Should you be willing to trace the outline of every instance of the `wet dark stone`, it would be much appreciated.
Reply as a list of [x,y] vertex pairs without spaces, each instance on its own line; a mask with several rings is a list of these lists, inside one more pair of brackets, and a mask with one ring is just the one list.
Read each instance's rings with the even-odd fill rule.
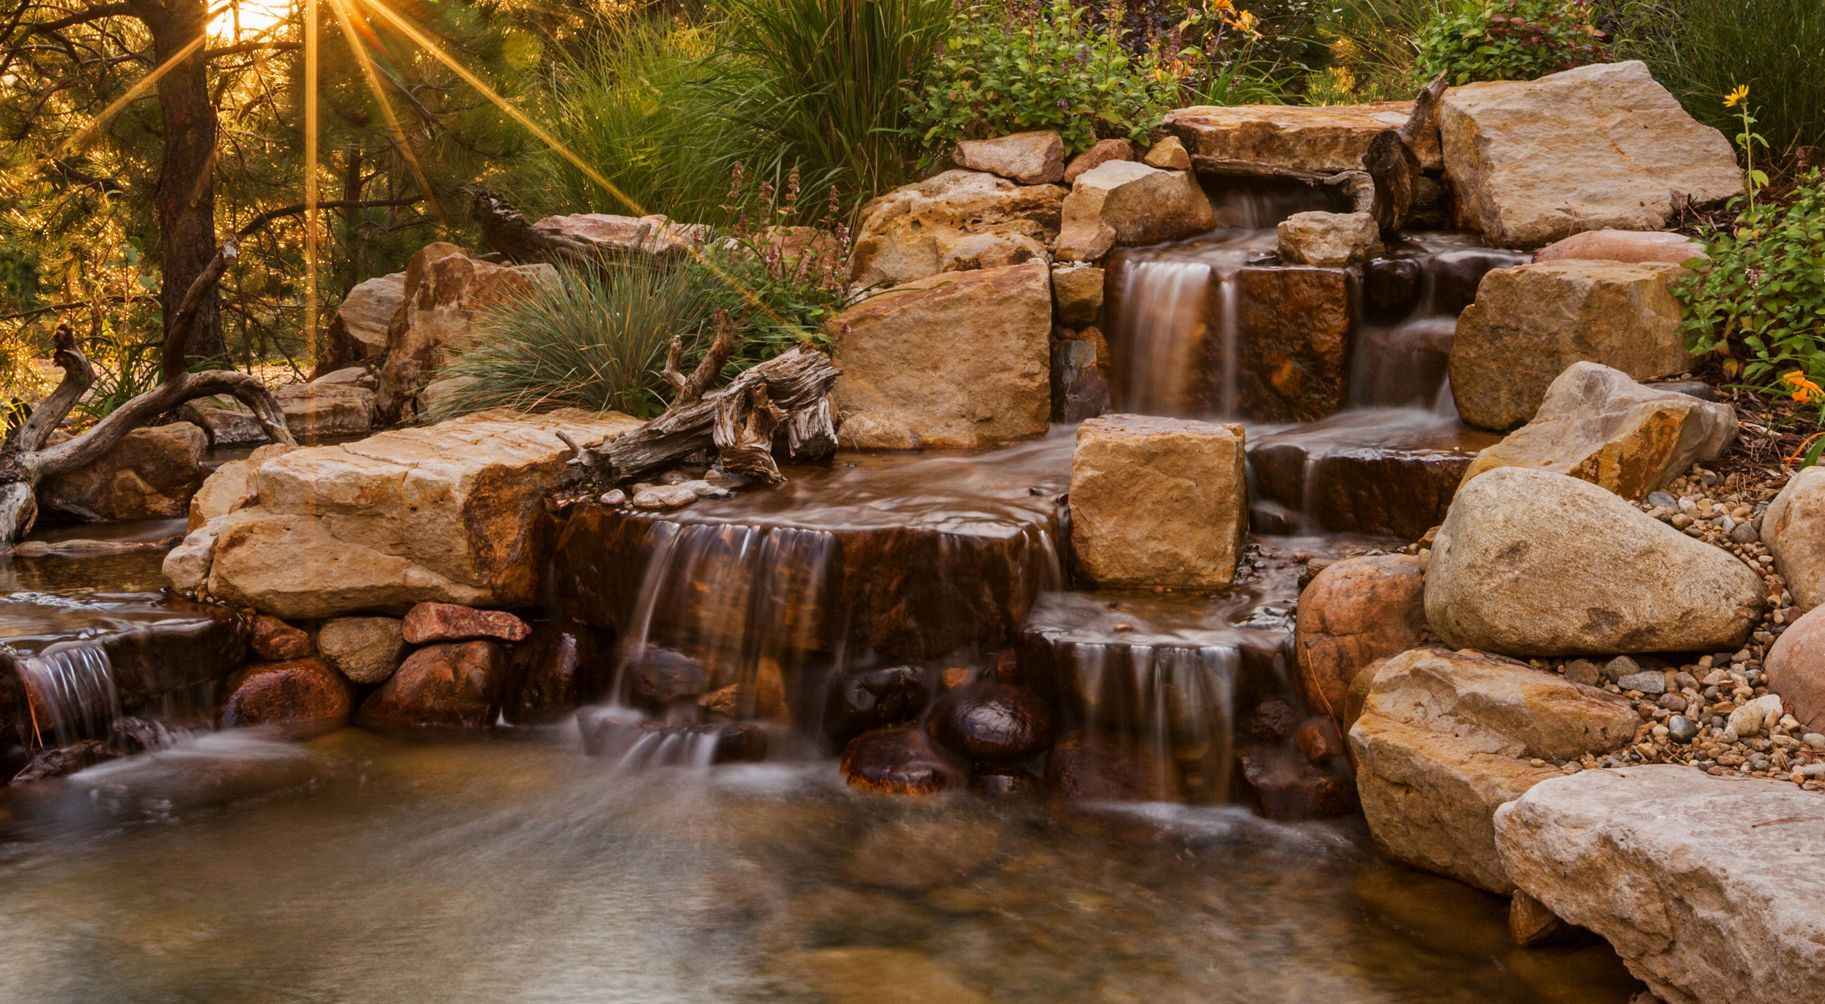
[[696,697],[711,688],[711,675],[700,659],[674,649],[647,645],[627,668],[632,696],[641,703],[660,708],[677,700]]
[[1072,338],[1053,341],[1051,362],[1052,382],[1052,421],[1071,423],[1102,415],[1112,408],[1112,399],[1107,375],[1099,362],[1097,345],[1093,340]]
[[1345,766],[1336,762],[1321,767],[1313,765],[1295,749],[1282,744],[1253,746],[1242,749],[1238,755],[1243,782],[1258,813],[1269,819],[1291,821],[1334,817],[1356,811],[1359,805],[1355,782]]
[[1300,725],[1294,735],[1295,746],[1310,763],[1319,764],[1332,757],[1345,755],[1347,749],[1335,724],[1329,718],[1311,718]]
[[1042,751],[1053,742],[1056,716],[1046,702],[1030,689],[995,682],[985,681],[962,685],[943,694],[933,705],[926,723],[927,731],[951,752],[975,761],[1014,761]]
[[313,654],[316,648],[309,633],[280,619],[266,615],[257,615],[253,618],[251,642],[252,651],[259,658],[266,661],[281,662],[305,658]]
[[507,673],[507,659],[502,644],[492,641],[472,641],[431,645],[413,652],[393,675],[362,703],[356,719],[364,726],[378,728],[484,729],[493,725],[499,712]]
[[994,799],[1006,799],[1029,798],[1037,795],[1044,788],[1041,780],[1029,772],[1018,768],[1001,766],[982,768],[973,774],[968,785],[968,790],[984,797]]
[[168,748],[189,732],[188,728],[138,716],[127,716],[115,720],[110,726],[107,742],[109,746],[123,753],[129,754]]
[[[1238,317],[1242,335],[1236,377],[1240,414],[1256,421],[1313,421],[1339,411],[1347,401],[1350,336],[1357,323],[1353,273],[1344,269],[1307,267],[1246,267],[1238,274]],[[1205,342],[1206,360],[1200,372],[1209,377],[1205,398],[1214,401],[1223,376],[1223,349],[1215,338]],[[1213,303],[1213,322],[1220,309]]]
[[1363,288],[1365,305],[1371,320],[1397,320],[1406,316],[1416,305],[1424,277],[1424,269],[1419,260],[1381,257],[1364,266]]
[[334,731],[348,722],[353,698],[347,681],[321,657],[310,657],[296,660],[251,665],[230,681],[227,695],[217,717],[222,728],[269,726],[292,738],[308,738]]
[[1074,801],[1155,801],[1170,797],[1172,788],[1162,765],[1150,764],[1135,755],[1135,751],[1107,737],[1095,736],[1078,736],[1062,740],[1053,747],[1046,765],[1046,786],[1059,798]]
[[954,787],[962,780],[959,771],[938,749],[922,729],[915,725],[902,725],[867,732],[850,741],[844,751],[841,767],[850,785],[858,789],[883,794],[906,795],[927,795]]
[[534,625],[531,636],[512,650],[503,717],[513,725],[538,725],[555,723],[569,716],[577,708],[600,699],[609,685],[612,669],[608,651],[599,642],[593,630],[573,622],[553,621]]
[[115,758],[120,755],[103,741],[90,739],[64,746],[40,750],[34,753],[24,767],[11,777],[11,784],[23,784],[71,774],[98,763]]
[[863,732],[911,721],[922,712],[931,697],[926,671],[914,666],[899,665],[841,672],[833,682],[825,705],[823,725],[825,735],[840,748]]
[[1261,702],[1242,718],[1238,732],[1251,739],[1266,742],[1289,739],[1301,723],[1305,716],[1288,701],[1278,698],[1271,698]]

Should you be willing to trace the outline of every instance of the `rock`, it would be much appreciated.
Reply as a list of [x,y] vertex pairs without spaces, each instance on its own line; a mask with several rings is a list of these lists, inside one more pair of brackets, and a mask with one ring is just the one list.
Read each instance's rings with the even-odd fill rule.
[[1057,266],[1052,271],[1052,287],[1057,321],[1062,324],[1077,327],[1099,324],[1102,320],[1105,274],[1101,268],[1078,264]]
[[1237,753],[1242,781],[1251,802],[1263,818],[1286,822],[1333,817],[1353,813],[1359,808],[1356,788],[1346,766],[1314,764],[1297,750],[1281,745],[1245,747]]
[[226,697],[216,719],[221,728],[271,726],[292,738],[309,738],[336,730],[348,722],[353,701],[346,681],[321,658],[307,658],[251,665],[228,682]]
[[1639,61],[1583,66],[1534,80],[1477,83],[1449,89],[1441,105],[1440,125],[1445,171],[1457,195],[1459,221],[1501,247],[1539,248],[1578,232],[1602,229],[1663,230],[1670,224],[1676,206],[1687,200],[1700,205],[1718,203],[1741,192],[1742,178],[1731,143],[1722,133],[1693,119]]
[[226,601],[285,618],[320,618],[376,610],[400,610],[426,600],[482,606],[527,606],[540,600],[555,530],[545,510],[545,498],[562,481],[570,451],[553,433],[560,429],[579,443],[594,444],[639,424],[628,416],[563,411],[534,416],[492,411],[432,426],[383,433],[357,443],[297,450],[265,461],[253,475],[255,501],[221,518],[206,589]]
[[1085,421],[1078,430],[1069,495],[1071,537],[1080,575],[1105,586],[1222,587],[1233,581],[1247,523],[1247,495],[1243,431],[1240,426],[1134,415],[1112,415]]
[[1825,852],[1825,828],[1818,824],[1819,795],[1778,780],[1712,777],[1690,767],[1669,764],[1584,772],[1543,782],[1496,813],[1497,844],[1503,865],[1518,885],[1568,923],[1590,929],[1609,941],[1630,971],[1669,1004],[1697,1004],[1734,999],[1749,989],[1768,1000],[1816,999],[1825,979],[1825,887],[1817,863]]
[[406,273],[399,272],[368,279],[351,288],[336,309],[327,328],[324,343],[320,348],[316,372],[321,375],[349,366],[381,359],[386,354],[389,326],[405,299]]
[[830,395],[845,446],[879,449],[942,447],[977,448],[1044,433],[1050,413],[1051,286],[1048,267],[1038,263],[949,274],[888,290],[842,313],[830,322],[836,364],[843,372]]
[[1523,657],[1638,652],[1724,651],[1738,648],[1759,618],[1764,604],[1762,579],[1730,553],[1676,531],[1595,485],[1550,472],[1505,467],[1474,479],[1461,490],[1435,542],[1426,574],[1425,607],[1430,626],[1447,644]]
[[476,344],[482,336],[476,325],[477,316],[488,307],[533,292],[539,284],[559,282],[556,270],[548,264],[505,266],[488,263],[449,243],[435,242],[420,250],[409,262],[404,283],[405,298],[389,326],[386,358],[380,369],[376,405],[378,417],[393,423],[418,415],[418,394],[450,357]]
[[988,799],[1001,800],[1025,799],[1037,796],[1043,788],[1043,782],[1032,774],[1017,767],[997,766],[981,767],[973,773],[968,783],[968,790],[975,794]]
[[867,732],[851,740],[844,749],[841,768],[851,787],[880,794],[909,795],[929,795],[955,786],[963,780],[956,769],[936,750],[926,733],[916,725],[901,725]]
[[280,619],[264,615],[254,615],[250,647],[254,654],[261,659],[276,662],[283,662],[305,658],[316,651],[309,632],[286,623]]
[[1158,140],[1149,148],[1142,162],[1149,166],[1167,170],[1190,171],[1193,165],[1188,152],[1178,137],[1169,135]]
[[988,681],[979,681],[950,689],[935,702],[926,721],[927,731],[947,749],[968,760],[988,762],[1018,760],[1043,751],[1051,745],[1055,736],[1055,717],[1050,706],[1029,688]]
[[209,444],[202,429],[188,421],[131,430],[117,444],[91,464],[44,481],[39,487],[38,500],[44,508],[65,510],[87,518],[114,521],[184,517],[191,499],[204,482],[203,456]]
[[659,213],[637,217],[597,213],[582,213],[547,217],[532,224],[535,229],[565,236],[591,244],[612,255],[633,252],[654,256],[681,255],[706,244],[711,235],[710,229],[702,225],[680,224]]
[[1097,341],[1090,338],[1067,338],[1055,340],[1052,346],[1052,419],[1056,422],[1074,423],[1102,415],[1112,408],[1112,397],[1107,375],[1099,360],[1101,355]]
[[377,403],[376,391],[359,384],[343,382],[314,382],[286,385],[274,389],[274,396],[280,405],[288,430],[301,443],[367,436],[373,429]]
[[1419,557],[1395,554],[1351,558],[1335,562],[1319,572],[1299,596],[1293,647],[1298,669],[1295,682],[1307,708],[1336,716],[1342,714],[1351,682],[1372,663],[1419,646],[1427,629],[1423,600],[1424,578]]
[[1016,233],[985,233],[966,235],[949,244],[940,255],[940,272],[950,272],[1005,267],[1034,261],[1047,262],[1048,256],[1046,248],[1032,237]]
[[861,670],[845,669],[833,681],[827,697],[822,721],[824,734],[839,748],[863,732],[911,721],[921,713],[929,700],[930,688],[924,672],[915,666],[896,665]]
[[1054,185],[1021,186],[988,173],[956,170],[901,188],[873,200],[863,208],[852,258],[850,279],[858,288],[897,286],[939,274],[944,253],[955,241],[977,233],[1006,233],[1023,235],[1049,248],[1057,236],[1065,189]]
[[794,953],[780,962],[783,967],[803,972],[803,981],[816,999],[835,1004],[922,1004],[939,1000],[951,1004],[987,1004],[989,997],[959,981],[953,973],[930,958],[910,949],[877,947],[828,947]]
[[1347,747],[1335,723],[1330,718],[1311,718],[1300,725],[1294,734],[1294,746],[1310,763],[1318,764],[1328,759],[1347,754]]
[[414,651],[391,677],[363,702],[358,713],[358,723],[370,728],[411,728],[484,729],[493,725],[500,710],[507,669],[506,653],[498,642],[484,640],[437,644]]
[[1551,384],[1570,364],[1583,360],[1601,363],[1640,381],[1677,374],[1692,366],[1679,330],[1680,308],[1669,287],[1683,269],[1662,263],[1635,264],[1582,261],[1557,261],[1492,270],[1479,283],[1475,301],[1460,315],[1449,358],[1450,385],[1461,417],[1469,424],[1499,431],[1515,428],[1533,418]]
[[377,379],[371,370],[366,366],[353,365],[322,373],[311,380],[310,384],[318,387],[341,386],[357,386],[372,390],[377,384]]
[[1603,679],[1602,669],[1593,662],[1586,659],[1578,659],[1567,663],[1563,668],[1563,674],[1568,681],[1588,686],[1599,686]]
[[1688,744],[1696,738],[1699,732],[1698,724],[1692,720],[1682,715],[1671,715],[1665,723],[1671,739],[1680,744]]
[[644,511],[663,511],[675,509],[692,504],[700,497],[696,491],[682,484],[650,486],[636,491],[630,503],[633,508]]
[[1799,617],[1775,641],[1766,656],[1765,669],[1768,686],[1792,706],[1794,717],[1810,732],[1825,731],[1825,615],[1816,608]]
[[1724,734],[1726,739],[1732,741],[1772,732],[1783,713],[1782,698],[1777,694],[1768,694],[1750,701],[1732,711],[1727,720]]
[[1380,229],[1372,215],[1367,213],[1300,212],[1278,223],[1278,251],[1281,258],[1289,263],[1322,266],[1343,266],[1365,262],[1381,253]]
[[712,688],[710,671],[697,657],[669,648],[647,645],[626,666],[625,673],[632,696],[643,703],[659,708],[684,698],[695,698]]
[[184,540],[166,554],[161,565],[161,572],[173,589],[182,594],[192,594],[204,587],[213,563],[213,553],[222,521],[219,517],[200,526],[192,528]]
[[416,645],[438,642],[458,641],[487,638],[510,642],[520,641],[530,634],[530,627],[520,618],[509,612],[497,610],[481,610],[452,603],[436,602],[422,602],[413,606],[405,616],[402,627],[404,641]]
[[989,172],[1025,186],[1059,182],[1064,179],[1065,163],[1065,145],[1056,131],[1030,131],[984,140],[962,140],[957,143],[953,160],[964,170]]
[[1540,902],[1519,888],[1513,894],[1508,915],[1509,933],[1517,945],[1530,946],[1548,943],[1563,937],[1569,930],[1568,926]]
[[191,499],[188,510],[188,529],[193,531],[212,520],[245,507],[256,499],[255,474],[265,462],[298,448],[282,444],[270,444],[256,449],[245,459],[224,462],[209,475]]
[[1162,766],[1142,761],[1135,750],[1110,737],[1096,736],[1077,736],[1057,742],[1047,758],[1046,785],[1057,797],[1069,801],[1161,801],[1171,796],[1171,784]]
[[608,758],[621,767],[660,766],[703,766],[712,764],[761,761],[765,757],[768,741],[766,733],[753,722],[714,722],[694,723],[633,717],[615,708],[590,708],[577,714],[586,755]]
[[1658,231],[1636,231],[1605,229],[1574,234],[1551,244],[1537,252],[1533,258],[1537,262],[1571,259],[1604,260],[1635,263],[1660,262],[1677,265],[1708,258],[1701,242],[1681,233]]
[[1666,692],[1665,675],[1658,671],[1644,671],[1626,675],[1616,681],[1619,688],[1624,691],[1634,691],[1649,696],[1657,696]]
[[[1163,128],[1181,138],[1201,171],[1224,173],[1292,173],[1321,176],[1361,170],[1370,143],[1378,133],[1403,126],[1412,115],[1412,101],[1334,106],[1267,105],[1183,108],[1168,114]],[[1442,164],[1436,135],[1420,135],[1417,151],[1423,169],[1434,170]]]
[[1639,719],[1629,701],[1508,659],[1476,652],[1418,649],[1387,660],[1376,669],[1361,714],[1349,731],[1364,815],[1377,845],[1397,859],[1497,893],[1509,893],[1515,886],[1495,855],[1494,811],[1539,782],[1560,773],[1551,763],[1536,767],[1530,760],[1561,761],[1621,747],[1632,739]]
[[378,684],[390,677],[399,666],[404,649],[404,641],[401,621],[395,618],[371,616],[367,617],[344,617],[328,620],[318,630],[317,647],[331,665],[353,682],[366,685]]
[[1072,184],[1084,173],[1110,161],[1131,161],[1135,159],[1135,152],[1131,143],[1125,139],[1110,138],[1098,141],[1089,148],[1071,160],[1065,169],[1063,180],[1066,185]]
[[1594,362],[1574,362],[1552,382],[1531,422],[1480,453],[1464,475],[1466,482],[1490,470],[1509,466],[1550,470],[1588,481],[1626,498],[1639,499],[1686,472],[1694,463],[1715,460],[1734,443],[1739,425],[1733,407],[1639,384],[1620,371]]
[[1214,226],[1214,214],[1208,199],[1190,172],[1168,171],[1128,161],[1111,161],[1079,175],[1063,204],[1056,254],[1062,261],[1095,261],[1115,247],[1157,243],[1203,232]]
[[1825,467],[1811,466],[1798,471],[1781,490],[1763,515],[1758,533],[1774,558],[1799,610],[1808,611],[1825,603]]

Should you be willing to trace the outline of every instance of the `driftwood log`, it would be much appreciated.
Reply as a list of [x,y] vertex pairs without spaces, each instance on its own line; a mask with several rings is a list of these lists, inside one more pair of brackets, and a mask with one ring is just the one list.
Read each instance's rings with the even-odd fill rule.
[[[125,402],[85,432],[55,445],[47,445],[51,436],[97,379],[94,369],[66,325],[58,328],[53,359],[64,375],[58,386],[18,423],[8,427],[0,444],[0,556],[11,552],[13,545],[33,527],[38,515],[37,487],[45,480],[86,466],[101,458],[134,429],[153,423],[175,408],[194,399],[219,395],[231,396],[245,404],[274,443],[294,444],[277,401],[256,376],[231,371],[177,372],[156,387]],[[186,293],[166,335],[163,353],[166,359],[182,359],[190,331],[202,303],[239,251],[234,239],[225,243]]]
[[837,444],[828,394],[839,372],[826,354],[802,345],[744,371],[720,389],[705,392],[703,386],[728,358],[728,326],[720,325],[716,344],[690,377],[677,374],[678,351],[671,356],[668,379],[681,389],[664,414],[640,427],[590,448],[564,438],[575,454],[570,463],[597,486],[608,487],[660,471],[705,451],[714,451],[719,469],[774,487],[785,482],[776,459],[809,460],[830,456]]
[[1416,150],[1420,137],[1438,131],[1441,100],[1446,89],[1446,76],[1442,72],[1419,93],[1411,116],[1400,128],[1382,131],[1373,137],[1363,162],[1373,182],[1374,194],[1371,211],[1384,236],[1391,237],[1406,227],[1420,201],[1424,180],[1421,162]]

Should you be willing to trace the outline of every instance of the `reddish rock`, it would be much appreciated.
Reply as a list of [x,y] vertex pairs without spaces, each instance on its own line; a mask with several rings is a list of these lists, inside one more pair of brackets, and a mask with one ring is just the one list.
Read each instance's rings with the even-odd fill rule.
[[1397,555],[1361,556],[1336,562],[1319,573],[1300,595],[1294,645],[1297,666],[1296,683],[1303,700],[1313,711],[1332,716],[1342,716],[1351,682],[1368,664],[1421,645],[1427,625],[1423,601],[1424,579],[1417,556]]
[[1278,742],[1290,738],[1305,718],[1289,701],[1275,697],[1262,701],[1239,720],[1237,732],[1256,741],[1266,743]]
[[597,700],[608,686],[612,665],[589,628],[570,622],[548,622],[535,627],[529,639],[513,649],[503,715],[509,723],[517,725],[551,724],[565,717],[579,707]]
[[254,617],[252,629],[251,647],[255,655],[265,660],[280,662],[301,659],[315,653],[315,646],[308,632],[277,618],[262,614]]
[[661,708],[677,700],[696,697],[711,689],[711,675],[703,662],[694,656],[669,648],[648,645],[628,664],[627,671],[632,696],[640,703]]
[[262,663],[249,666],[230,681],[226,697],[216,719],[222,728],[270,726],[293,738],[309,738],[336,730],[348,722],[353,701],[347,682],[323,658],[311,657],[280,662]]
[[1047,761],[1046,784],[1055,796],[1068,800],[1101,801],[1157,801],[1169,798],[1171,789],[1163,765],[1143,763],[1132,750],[1109,738],[1078,736],[1061,741],[1054,746]]
[[441,642],[487,639],[515,642],[525,639],[532,631],[524,620],[506,611],[478,609],[457,604],[437,602],[421,602],[411,608],[404,619],[403,634],[405,641],[413,645]]
[[1358,807],[1356,788],[1353,780],[1345,770],[1315,766],[1294,750],[1281,746],[1260,746],[1244,749],[1238,754],[1244,783],[1260,814],[1270,819],[1289,821],[1334,817],[1352,812]]
[[507,659],[502,645],[491,640],[430,645],[411,654],[394,674],[362,703],[358,716],[360,724],[371,727],[426,727],[481,729],[492,725],[499,711],[507,670]]
[[1099,141],[1071,160],[1065,167],[1063,179],[1066,184],[1072,184],[1084,173],[1111,161],[1131,161],[1135,159],[1135,152],[1131,143],[1127,139],[1110,138]]
[[984,797],[994,799],[1028,798],[1037,795],[1042,788],[1041,780],[1027,771],[1018,768],[1001,766],[984,768],[978,771],[969,779],[968,790]]
[[848,743],[843,754],[842,769],[852,787],[880,794],[911,795],[929,795],[956,786],[961,780],[960,774],[915,724],[868,731]]
[[1782,697],[1796,719],[1811,732],[1825,731],[1825,607],[1816,607],[1790,625],[1769,650],[1765,666],[1769,686]]
[[1310,763],[1317,764],[1331,757],[1345,755],[1347,748],[1334,722],[1327,718],[1312,718],[1303,723],[1295,733],[1294,740],[1296,748]]
[[1644,262],[1664,262],[1681,266],[1690,260],[1708,258],[1701,243],[1683,234],[1657,231],[1627,231],[1606,229],[1575,234],[1543,248],[1533,256],[1536,262],[1570,259],[1605,260],[1635,263]]
[[997,761],[1016,760],[1041,752],[1052,743],[1055,733],[1053,710],[1037,694],[1026,688],[986,680],[949,690],[934,703],[926,723],[927,731],[950,751],[973,761]]

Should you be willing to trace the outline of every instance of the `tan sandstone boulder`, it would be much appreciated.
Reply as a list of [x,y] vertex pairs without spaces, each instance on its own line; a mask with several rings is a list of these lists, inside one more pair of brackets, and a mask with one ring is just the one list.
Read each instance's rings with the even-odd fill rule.
[[336,618],[326,621],[318,630],[317,645],[324,658],[347,678],[359,684],[377,684],[387,679],[399,667],[405,645],[401,620],[394,618],[369,616]]
[[282,444],[270,444],[256,449],[246,458],[224,462],[213,471],[192,498],[188,510],[187,529],[193,531],[210,521],[251,504],[255,500],[254,474],[263,463],[298,448]]
[[1564,761],[1592,752],[1607,752],[1631,741],[1640,720],[1627,700],[1518,662],[1478,652],[1416,649],[1384,661],[1375,671],[1360,714],[1349,732],[1365,819],[1378,846],[1397,859],[1497,893],[1511,892],[1515,884],[1496,855],[1493,817],[1498,807],[1561,771],[1552,763],[1536,767],[1529,760]]
[[639,424],[625,415],[564,411],[530,416],[492,411],[428,427],[397,430],[345,445],[300,449],[262,462],[252,476],[255,499],[197,529],[196,534],[215,534],[205,589],[223,600],[287,618],[320,618],[370,610],[401,610],[426,599],[482,606],[517,606],[537,602],[555,531],[544,511],[544,497],[559,484],[570,451],[555,435],[560,429],[580,443],[597,443]]
[[840,423],[839,438],[846,445],[865,448],[979,447],[1044,433],[1050,412],[1049,349],[1052,310],[1050,272],[1043,262],[1008,267],[942,274],[879,293],[830,321],[835,363],[842,371],[830,397]]
[[711,230],[704,225],[678,223],[661,214],[634,217],[597,213],[581,213],[546,217],[533,224],[534,229],[569,237],[595,246],[610,254],[633,252],[655,256],[681,254],[703,245],[711,237]]
[[1503,432],[1531,420],[1550,385],[1571,363],[1586,360],[1608,365],[1640,381],[1683,373],[1692,363],[1679,331],[1680,308],[1669,287],[1683,269],[1663,263],[1629,263],[1571,260],[1522,265],[1490,271],[1479,283],[1475,301],[1460,314],[1448,362],[1454,400],[1465,423]]
[[1553,471],[1591,482],[1626,498],[1640,499],[1686,471],[1694,463],[1716,459],[1734,442],[1739,424],[1732,406],[1638,384],[1621,371],[1589,361],[1572,364],[1551,384],[1533,420],[1477,456],[1464,475],[1464,482],[1501,467],[1526,467]]
[[[1399,128],[1412,116],[1412,101],[1331,106],[1254,105],[1250,106],[1195,106],[1174,111],[1166,117],[1164,128],[1181,139],[1201,170],[1259,171],[1267,169],[1317,175],[1361,170],[1370,143],[1379,132]],[[1419,136],[1417,151],[1424,169],[1436,169],[1442,163],[1436,133]]]
[[1429,625],[1447,644],[1522,657],[1632,653],[1731,651],[1743,644],[1765,603],[1761,577],[1730,553],[1677,531],[1594,484],[1548,471],[1511,467],[1485,473],[1461,487],[1437,536],[1426,573],[1425,604]]
[[1825,467],[1813,466],[1801,470],[1785,485],[1764,514],[1759,534],[1774,557],[1799,610],[1810,610],[1825,603]]
[[1065,167],[1065,146],[1058,132],[1047,130],[1018,133],[985,140],[963,140],[958,143],[954,155],[955,164],[966,170],[988,172],[1024,185],[1056,183],[1063,180]]
[[1380,229],[1373,216],[1367,213],[1302,212],[1294,214],[1278,224],[1278,251],[1281,258],[1289,263],[1322,266],[1344,266],[1367,261],[1381,252]]
[[1047,248],[1056,240],[1065,189],[1055,185],[1022,186],[989,173],[955,170],[892,191],[870,202],[863,210],[852,257],[851,282],[862,288],[900,285],[938,274],[945,254],[955,242],[977,234],[1004,233],[1027,237]]
[[1658,231],[1632,231],[1605,229],[1573,234],[1538,251],[1533,258],[1536,262],[1574,259],[1631,262],[1661,262],[1677,265],[1708,257],[1702,244],[1695,239],[1680,233]]
[[1104,269],[1080,264],[1058,266],[1051,271],[1057,322],[1077,328],[1102,323],[1105,275]]
[[1247,495],[1243,430],[1238,426],[1136,415],[1112,415],[1087,420],[1080,426],[1074,451],[1069,499],[1073,551],[1081,574],[1098,585],[1216,588],[1232,582],[1247,526]]
[[1375,662],[1421,646],[1427,630],[1423,599],[1424,579],[1418,555],[1390,554],[1351,558],[1332,563],[1312,579],[1299,596],[1293,646],[1298,670],[1296,684],[1306,705],[1314,711],[1342,719],[1348,706],[1347,696],[1352,682]]
[[1111,161],[1079,175],[1064,202],[1056,256],[1065,261],[1095,261],[1115,247],[1156,243],[1197,234],[1215,226],[1211,204],[1191,172],[1163,170],[1131,161]]
[[388,342],[387,334],[393,318],[404,301],[406,273],[399,272],[368,279],[353,287],[338,306],[327,328],[325,340],[316,372],[321,375],[346,367],[378,360],[385,354]]
[[1629,970],[1666,1004],[1712,1004],[1751,995],[1771,1001],[1816,1000],[1825,986],[1825,890],[1825,825],[1820,822],[1820,796],[1779,780],[1710,776],[1690,766],[1662,764],[1588,772],[1544,781],[1496,813],[1497,846],[1504,867],[1515,883],[1566,921],[1607,939]]
[[1679,199],[1702,204],[1720,202],[1742,191],[1742,178],[1731,142],[1720,132],[1693,119],[1639,61],[1583,66],[1534,80],[1475,83],[1450,89],[1442,102],[1440,121],[1445,170],[1455,188],[1460,222],[1483,233],[1493,245],[1536,249],[1580,231],[1606,229],[1665,230]]
[[40,505],[112,521],[177,517],[184,515],[191,500],[204,481],[203,456],[207,448],[207,437],[201,428],[188,422],[178,422],[160,426],[134,429],[95,462],[45,481],[39,488]]

